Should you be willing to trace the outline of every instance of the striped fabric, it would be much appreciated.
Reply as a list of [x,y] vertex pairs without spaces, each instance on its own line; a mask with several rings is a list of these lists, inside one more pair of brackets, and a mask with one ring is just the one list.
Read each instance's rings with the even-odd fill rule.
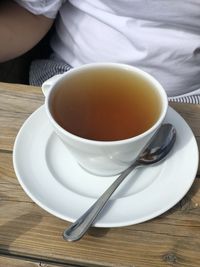
[[199,94],[185,95],[180,96],[176,97],[170,97],[167,99],[171,102],[185,103],[196,104],[200,104],[200,92]]
[[57,61],[53,59],[42,59],[40,60],[34,60],[31,65],[30,68],[29,77],[29,81],[30,85],[39,86],[40,86],[48,79],[57,74],[61,74],[71,69],[71,66],[61,61]]
[[[62,61],[58,61],[50,58],[51,59],[47,59],[37,60],[33,61],[30,68],[29,79],[29,83],[32,85],[36,86],[40,86],[48,79],[57,74],[61,74],[71,69],[71,66],[66,63]],[[179,96],[174,97],[170,97],[168,98],[170,102],[188,103],[193,104],[200,104],[200,90],[197,90],[197,91],[187,94]]]

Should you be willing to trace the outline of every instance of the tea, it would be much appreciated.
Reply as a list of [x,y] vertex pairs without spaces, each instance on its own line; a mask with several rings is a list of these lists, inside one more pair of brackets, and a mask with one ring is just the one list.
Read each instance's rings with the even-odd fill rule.
[[62,82],[54,92],[51,97],[51,113],[58,124],[68,132],[86,139],[101,141],[113,141],[127,139],[138,135],[144,132],[148,129],[155,123],[159,116],[161,111],[161,106],[158,93],[154,89],[150,83],[136,74],[133,74],[131,71],[107,67],[109,68],[100,68],[91,70],[88,72],[83,71],[78,74],[69,76],[66,81]]

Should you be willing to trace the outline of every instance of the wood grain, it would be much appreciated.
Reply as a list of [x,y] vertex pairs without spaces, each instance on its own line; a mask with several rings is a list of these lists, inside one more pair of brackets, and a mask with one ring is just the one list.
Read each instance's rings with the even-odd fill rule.
[[[21,259],[16,257],[12,257],[2,256],[0,254],[0,266],[5,267],[60,267],[64,265],[56,265],[51,263],[47,263],[42,261],[35,261],[27,259]],[[70,267],[69,265],[68,267]]]
[[189,104],[177,103],[170,103],[170,106],[176,110],[186,121],[193,131],[193,132],[196,137],[200,137],[200,105]]
[[[136,225],[118,228],[91,228],[84,238],[80,242],[72,243],[67,242],[62,239],[62,230],[70,224],[55,217],[45,211],[39,207],[24,193],[17,180],[13,169],[12,160],[12,151],[15,138],[18,131],[25,119],[45,101],[40,88],[28,86],[4,84],[0,82],[0,215],[0,266],[22,266],[26,266],[30,267],[41,266],[55,267],[60,266],[107,266],[112,267],[116,266],[131,267],[166,267],[170,266],[187,267],[199,267],[200,256],[200,179],[196,179],[190,190],[182,200],[175,206],[167,212],[152,220]],[[171,104],[185,119],[192,129],[197,139],[198,144],[200,144],[200,106],[196,105],[180,104]]]
[[37,87],[33,87],[24,85],[19,85],[0,83],[0,149],[12,151],[13,146],[16,135],[21,126],[31,113],[44,103],[44,98],[41,92],[41,89]]

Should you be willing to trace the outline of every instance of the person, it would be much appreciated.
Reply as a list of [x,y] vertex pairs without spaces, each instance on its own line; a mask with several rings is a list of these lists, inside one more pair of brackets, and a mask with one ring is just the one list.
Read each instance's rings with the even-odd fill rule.
[[88,0],[31,0],[25,1],[21,0],[9,1],[1,2],[0,15],[0,32],[1,36],[0,49],[0,60],[4,61],[22,54],[35,45],[47,32],[55,22],[55,33],[52,37],[50,43],[52,53],[49,59],[37,60],[32,63],[30,69],[30,83],[34,85],[40,85],[47,79],[54,75],[91,62],[118,62],[132,65],[142,69],[155,77],[164,86],[170,101],[200,103],[200,15],[200,6],[198,0],[168,0],[164,1],[158,0]]

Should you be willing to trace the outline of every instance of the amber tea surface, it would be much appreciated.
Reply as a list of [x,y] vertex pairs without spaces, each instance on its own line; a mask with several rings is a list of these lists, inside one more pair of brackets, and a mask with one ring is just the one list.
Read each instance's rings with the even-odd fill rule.
[[127,139],[133,137],[142,133],[151,127],[158,118],[161,108],[158,94],[147,81],[135,75],[130,71],[115,69],[96,69],[85,72],[80,72],[79,75],[72,75],[57,88],[51,98],[51,111],[54,118],[61,127],[73,134],[86,139],[102,141],[113,141]]

